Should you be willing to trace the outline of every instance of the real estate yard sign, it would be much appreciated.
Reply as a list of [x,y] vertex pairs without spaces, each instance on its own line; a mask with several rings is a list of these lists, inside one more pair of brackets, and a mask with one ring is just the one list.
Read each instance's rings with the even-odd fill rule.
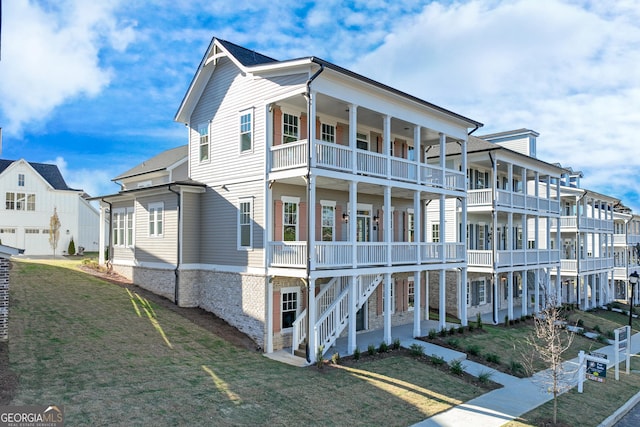
[[619,356],[621,351],[626,351],[626,373],[630,375],[630,351],[629,338],[631,337],[631,333],[630,326],[627,325],[614,330],[615,340],[614,350],[615,356],[615,379],[619,381],[619,363],[620,359]]
[[[601,382],[605,382],[607,369],[607,364],[596,361],[598,359],[593,359],[587,356],[586,359],[586,378],[594,381]],[[607,359],[607,355],[600,353],[594,352],[590,352],[589,356],[593,356],[596,358]]]
[[[586,355],[584,351],[580,350],[579,355],[578,382],[578,393],[583,393],[583,385],[585,378],[593,379],[597,381],[604,382],[596,378],[600,375],[606,376],[606,368],[609,361],[600,354],[598,356],[590,354]],[[592,372],[591,377],[586,373],[591,366]],[[599,370],[603,370],[604,374],[600,374]]]

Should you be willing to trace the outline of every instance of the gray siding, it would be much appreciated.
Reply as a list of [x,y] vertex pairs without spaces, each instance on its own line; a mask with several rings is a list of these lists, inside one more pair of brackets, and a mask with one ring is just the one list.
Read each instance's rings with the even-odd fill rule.
[[[113,246],[113,260],[119,260],[132,261],[135,259],[134,255],[133,248],[129,247],[117,246]],[[133,206],[133,202],[123,202],[119,203],[113,203],[112,208],[114,211],[120,209],[128,208]],[[135,220],[136,214],[134,211],[134,240],[135,242],[136,233]]]
[[201,230],[200,207],[200,194],[185,193],[183,197],[182,213],[183,217],[183,234],[182,238],[183,250],[183,263],[200,263],[200,240]]
[[[176,264],[177,260],[177,196],[172,193],[149,197],[142,197],[136,200],[135,220],[136,238],[136,259],[141,262],[165,263]],[[150,236],[149,227],[149,218],[148,207],[150,203],[155,203],[158,202],[164,202],[163,229],[163,235],[159,237]]]

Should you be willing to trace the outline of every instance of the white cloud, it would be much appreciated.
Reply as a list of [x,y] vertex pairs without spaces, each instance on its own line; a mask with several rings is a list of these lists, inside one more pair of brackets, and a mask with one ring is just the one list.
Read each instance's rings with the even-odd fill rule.
[[0,65],[0,109],[6,121],[3,126],[7,134],[20,134],[25,126],[32,128],[41,126],[55,108],[73,98],[80,96],[95,96],[109,83],[113,73],[111,69],[100,64],[100,51],[106,47],[122,51],[133,40],[134,34],[131,23],[124,26],[118,24],[115,17],[115,10],[119,2],[88,2],[81,0],[68,0],[53,4],[44,4],[26,1],[5,2],[4,16],[2,61]]
[[538,155],[543,160],[560,163],[585,172],[584,184],[593,185],[595,191],[606,188],[621,196],[637,190],[634,177],[624,170],[623,164],[636,171],[640,168],[636,137],[640,116],[640,23],[640,8],[636,2],[607,2],[607,7],[588,2],[551,0],[530,1],[522,0],[500,2],[481,0],[450,4],[430,3],[418,14],[401,19],[385,38],[382,45],[361,58],[354,67],[359,72],[486,124],[477,134],[487,133],[525,127],[539,131]]

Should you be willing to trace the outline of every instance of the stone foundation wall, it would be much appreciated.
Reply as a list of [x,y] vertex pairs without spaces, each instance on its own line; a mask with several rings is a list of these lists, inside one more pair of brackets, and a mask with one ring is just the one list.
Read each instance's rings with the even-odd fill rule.
[[139,267],[135,267],[133,270],[133,282],[137,285],[156,294],[164,297],[172,301],[175,301],[175,274],[173,270],[162,270]]
[[9,299],[9,277],[10,263],[9,259],[4,258],[0,258],[0,341],[4,341],[8,340],[8,321]]

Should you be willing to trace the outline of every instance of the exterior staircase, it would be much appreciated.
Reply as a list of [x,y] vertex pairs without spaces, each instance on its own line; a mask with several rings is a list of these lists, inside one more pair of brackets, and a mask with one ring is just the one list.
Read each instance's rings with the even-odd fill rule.
[[[323,346],[323,355],[333,345],[348,324],[349,304],[349,277],[336,277],[323,286],[315,299],[318,318],[314,329],[317,334],[316,341],[318,346]],[[356,277],[357,286],[355,306],[356,311],[360,309],[383,280],[383,274],[369,274]],[[308,320],[306,308],[293,323],[293,334],[292,351],[295,356],[307,357],[305,348]]]

